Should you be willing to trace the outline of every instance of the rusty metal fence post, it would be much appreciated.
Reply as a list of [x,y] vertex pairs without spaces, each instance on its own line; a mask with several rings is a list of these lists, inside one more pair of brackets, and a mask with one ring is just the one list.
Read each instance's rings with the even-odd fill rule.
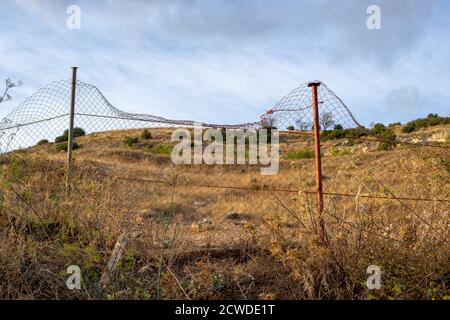
[[321,153],[320,140],[320,126],[318,104],[318,88],[321,84],[320,82],[316,81],[308,83],[308,87],[311,87],[312,91],[312,104],[314,120],[314,138],[315,152],[316,174],[317,200],[317,210],[319,241],[323,244],[326,242],[326,234],[324,221],[323,216],[323,198],[322,175]]
[[70,106],[69,119],[68,138],[67,155],[67,161],[66,166],[67,164],[66,181],[66,191],[67,195],[70,195],[70,184],[71,166],[72,158],[74,127],[74,115],[75,105],[76,89],[77,67],[72,67],[72,71],[71,94]]

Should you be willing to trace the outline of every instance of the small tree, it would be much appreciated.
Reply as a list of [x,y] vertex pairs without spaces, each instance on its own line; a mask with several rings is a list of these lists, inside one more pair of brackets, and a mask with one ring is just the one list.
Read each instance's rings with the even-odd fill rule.
[[305,121],[305,120],[300,119],[296,121],[297,127],[298,125],[299,130],[304,131],[310,130],[312,127],[312,122]]
[[322,127],[323,130],[327,130],[335,125],[335,122],[333,118],[333,114],[330,112],[323,112],[320,116],[320,123]]
[[10,79],[9,78],[5,80],[5,89],[2,95],[1,97],[0,95],[0,103],[11,100],[12,98],[12,96],[8,94],[8,91],[12,88],[22,85],[22,81],[14,82]]

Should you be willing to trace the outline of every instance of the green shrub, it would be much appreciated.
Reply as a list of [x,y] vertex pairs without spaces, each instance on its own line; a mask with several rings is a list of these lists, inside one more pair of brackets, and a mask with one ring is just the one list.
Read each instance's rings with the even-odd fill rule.
[[291,125],[292,126],[288,126],[287,129],[287,130],[291,131],[295,130],[295,127]]
[[[61,142],[56,144],[56,149],[59,151],[67,151],[68,147],[68,143],[66,140],[65,142]],[[72,150],[79,148],[79,146],[75,141],[73,144]]]
[[136,137],[125,137],[123,141],[126,146],[131,147],[135,146],[139,141],[140,140]]
[[[85,133],[84,129],[83,129],[79,127],[75,127],[74,130],[73,136],[76,137],[85,136],[86,133]],[[67,132],[67,136],[68,134],[68,130],[66,130]]]
[[396,136],[394,132],[392,129],[385,127],[383,124],[379,123],[374,125],[370,132],[370,135],[381,138],[389,140],[395,140]]
[[343,130],[344,129],[342,125],[338,124],[337,123],[334,127],[334,130]]
[[173,146],[166,144],[156,144],[146,149],[148,150],[148,151],[155,154],[165,154],[167,155],[171,153],[173,148]]
[[145,140],[148,140],[152,138],[152,136],[149,130],[145,129],[146,130],[143,130],[141,134],[141,138]]
[[389,128],[393,128],[394,127],[399,126],[402,124],[399,122],[394,122],[396,123],[392,123],[388,125]]
[[44,145],[49,143],[50,142],[46,139],[42,139],[44,140],[40,140],[37,144],[38,145]]
[[285,159],[289,160],[293,160],[309,158],[314,158],[315,154],[314,151],[308,148],[303,148],[303,149],[291,151],[287,153],[286,152]]
[[[68,141],[69,130],[67,129],[66,129],[61,136],[56,137],[55,140],[56,143],[65,142],[63,141]],[[85,130],[79,127],[75,127],[74,130],[73,135],[74,139],[76,137],[84,136],[85,134]]]
[[381,123],[376,123],[378,124],[374,124],[372,129],[370,133],[375,135],[379,134],[386,128],[385,125]]

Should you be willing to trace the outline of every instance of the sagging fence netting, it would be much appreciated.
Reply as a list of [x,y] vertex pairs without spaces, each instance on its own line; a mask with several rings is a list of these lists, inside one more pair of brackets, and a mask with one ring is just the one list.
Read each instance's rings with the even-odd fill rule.
[[[293,128],[304,131],[311,131],[312,124],[311,92],[306,83],[295,89],[278,102],[255,122],[242,124],[213,124],[190,120],[174,120],[148,114],[135,114],[122,111],[112,105],[97,87],[81,81],[77,81],[76,86],[75,113],[75,127],[81,127],[88,133],[123,129],[144,128],[191,127],[198,125],[205,127],[232,128],[256,128],[266,126],[276,127],[280,130]],[[62,80],[50,84],[40,89],[12,110],[0,123],[0,152],[4,153],[17,149],[29,147],[44,139],[51,141],[68,128],[71,91],[71,80]],[[324,83],[319,89],[319,107],[321,114],[320,122],[323,129],[328,129],[335,125],[340,125],[345,128],[351,128],[360,126],[344,103]]]

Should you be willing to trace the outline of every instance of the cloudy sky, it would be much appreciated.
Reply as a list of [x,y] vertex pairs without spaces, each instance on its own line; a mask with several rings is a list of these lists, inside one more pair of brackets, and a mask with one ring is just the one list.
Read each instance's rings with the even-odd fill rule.
[[[343,1],[321,0],[302,1],[286,0],[178,0],[126,1],[4,0],[0,5],[0,78],[21,79],[24,85],[11,91],[14,100],[0,105],[0,116],[4,116],[30,94],[49,82],[70,78],[70,65],[79,66],[79,79],[97,86],[114,106],[126,111],[145,113],[174,118],[201,120],[207,122],[230,123],[254,121],[292,89],[309,80],[320,79],[339,95],[362,123],[405,121],[433,112],[448,115],[450,111],[450,0],[347,0]],[[381,8],[381,30],[369,30],[366,25],[367,7],[373,3]],[[81,30],[69,30],[65,24],[70,15],[66,12],[68,5],[78,5],[81,10]]]

